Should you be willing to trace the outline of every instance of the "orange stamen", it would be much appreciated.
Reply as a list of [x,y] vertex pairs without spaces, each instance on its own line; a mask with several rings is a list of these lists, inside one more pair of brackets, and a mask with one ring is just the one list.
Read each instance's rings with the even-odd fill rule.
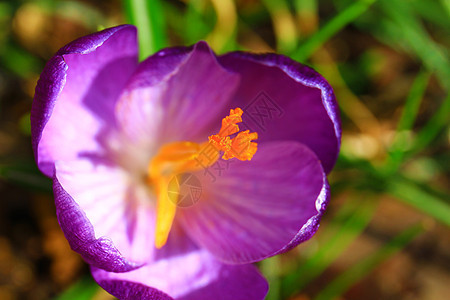
[[242,118],[241,118],[243,113],[242,109],[238,108],[234,109],[230,109],[230,115],[222,119],[222,125],[221,129],[218,134],[220,137],[224,137],[229,136],[239,131],[239,126],[235,123],[239,123],[242,122]]
[[[159,249],[166,244],[176,213],[176,202],[169,198],[169,191],[176,194],[179,187],[173,186],[169,186],[173,177],[180,173],[193,172],[212,166],[218,160],[220,151],[224,152],[222,158],[226,160],[236,158],[243,161],[252,159],[257,150],[257,143],[251,142],[259,137],[256,132],[249,133],[249,129],[240,133],[238,123],[242,122],[242,108],[230,109],[230,114],[222,119],[222,125],[219,133],[208,137],[208,141],[202,144],[184,141],[171,143],[163,146],[158,153],[151,161],[148,167],[149,178],[148,179],[149,183],[155,187],[157,196],[155,238],[155,247]],[[232,138],[230,136],[236,133],[238,134]]]
[[[210,143],[218,149],[224,152],[222,158],[226,160],[233,158],[236,158],[243,161],[252,159],[257,150],[257,143],[251,141],[258,138],[258,134],[256,132],[250,133],[249,130],[240,133],[238,123],[242,122],[242,117],[243,111],[239,108],[229,110],[231,114],[222,120],[222,127],[219,133],[208,137]],[[239,133],[232,140],[229,136],[238,132]]]

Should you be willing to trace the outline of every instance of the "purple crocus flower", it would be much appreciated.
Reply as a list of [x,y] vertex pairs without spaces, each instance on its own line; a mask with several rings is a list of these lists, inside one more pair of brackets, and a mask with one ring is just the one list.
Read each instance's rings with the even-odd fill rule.
[[[164,49],[138,64],[136,30],[133,26],[123,25],[80,38],[64,47],[47,63],[38,83],[31,113],[33,150],[40,170],[52,179],[58,220],[70,245],[91,267],[93,277],[104,289],[120,299],[263,299],[268,289],[267,282],[251,263],[286,251],[308,239],[315,233],[328,202],[329,192],[326,175],[332,168],[339,152],[341,131],[337,105],[331,87],[318,73],[281,55],[237,52],[216,56],[204,41],[193,46]],[[181,205],[180,177],[186,179],[187,174],[196,179],[198,199],[195,205]],[[208,161],[200,156],[212,145]]]

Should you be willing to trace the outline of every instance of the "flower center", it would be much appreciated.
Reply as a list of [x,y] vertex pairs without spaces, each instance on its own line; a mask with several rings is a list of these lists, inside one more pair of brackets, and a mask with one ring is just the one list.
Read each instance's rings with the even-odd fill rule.
[[[157,211],[155,233],[155,246],[159,249],[165,245],[176,213],[176,202],[173,197],[169,198],[169,191],[173,194],[178,194],[180,186],[176,186],[176,182],[171,179],[179,173],[194,172],[212,166],[219,158],[221,150],[224,153],[222,158],[226,160],[234,158],[244,161],[251,160],[257,149],[257,143],[251,141],[258,138],[258,134],[255,132],[250,133],[249,130],[239,132],[239,126],[236,124],[242,122],[242,108],[230,109],[230,114],[222,119],[222,125],[219,133],[208,137],[208,141],[201,144],[186,141],[169,143],[161,147],[159,151],[156,155],[150,162],[148,168],[148,182],[155,187],[157,198]],[[230,135],[237,133],[235,137],[231,138]]]

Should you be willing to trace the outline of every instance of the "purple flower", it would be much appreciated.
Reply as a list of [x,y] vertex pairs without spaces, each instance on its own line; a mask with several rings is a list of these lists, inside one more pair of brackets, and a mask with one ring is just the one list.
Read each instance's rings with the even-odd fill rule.
[[[83,37],[65,46],[47,63],[38,83],[31,113],[33,149],[40,171],[52,178],[58,221],[73,250],[79,253],[90,266],[94,279],[106,290],[120,299],[263,299],[268,289],[267,283],[252,263],[286,251],[308,239],[315,233],[328,202],[329,192],[326,175],[332,168],[339,152],[341,131],[338,110],[332,89],[318,73],[286,57],[274,54],[261,55],[239,52],[216,56],[204,41],[191,46],[164,49],[138,65],[135,27],[124,25]],[[174,205],[183,198],[180,180],[195,179],[190,191],[199,197],[194,205]],[[209,156],[201,157],[209,146],[213,146]]]

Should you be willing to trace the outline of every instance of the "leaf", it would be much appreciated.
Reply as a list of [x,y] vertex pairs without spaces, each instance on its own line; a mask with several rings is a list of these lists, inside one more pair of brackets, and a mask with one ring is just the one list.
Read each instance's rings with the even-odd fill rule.
[[419,110],[420,104],[426,89],[430,74],[427,72],[422,71],[416,78],[412,86],[404,107],[397,127],[396,136],[393,143],[390,148],[389,156],[386,162],[386,167],[392,172],[398,169],[399,166],[403,160],[404,154],[409,149],[408,144],[408,134],[412,128]]
[[291,55],[292,58],[298,61],[302,62],[309,58],[320,46],[343,28],[364,13],[376,0],[360,0],[350,5],[322,27],[314,34],[294,51]]
[[262,261],[260,266],[261,268],[261,272],[263,273],[269,284],[270,288],[266,296],[265,300],[276,300],[280,299],[281,294],[280,269],[280,256],[274,256],[269,258]]
[[445,99],[437,111],[422,129],[417,135],[409,155],[411,155],[420,151],[427,147],[450,122],[450,93]]
[[80,300],[91,300],[100,288],[95,281],[89,276],[81,278],[78,282],[75,283],[60,295],[53,300],[71,300],[75,299]]
[[295,20],[293,16],[290,12],[286,0],[280,0],[276,1],[268,0],[263,0],[262,2],[269,12],[271,17],[275,35],[277,42],[277,48],[279,52],[286,53],[292,52],[296,48],[297,42],[297,32],[296,27]]
[[450,77],[450,64],[447,53],[444,48],[433,40],[419,20],[414,14],[412,9],[406,1],[402,0],[380,0],[379,2],[385,13],[393,22],[392,26],[396,27],[401,35],[394,36],[396,40],[405,43],[409,49],[413,51],[417,56],[421,58],[427,69],[437,74],[442,86],[446,88],[450,87],[450,84],[448,80]]
[[124,0],[124,6],[128,23],[135,25],[138,29],[139,45],[140,55],[139,53],[140,61],[148,57],[148,56],[165,47],[166,47],[166,36],[164,14],[159,0],[145,1],[147,0]]
[[436,196],[424,191],[419,187],[397,176],[395,179],[387,181],[386,191],[390,194],[406,203],[407,203],[428,214],[434,218],[449,226],[450,226],[450,205]]
[[317,277],[343,253],[348,247],[363,231],[369,223],[375,211],[377,202],[372,199],[363,199],[367,197],[358,197],[342,206],[333,221],[338,223],[331,239],[322,244],[317,252],[312,256],[307,259],[307,261],[292,273],[285,277],[282,282],[284,296],[290,296],[304,288],[309,283]]
[[349,288],[362,279],[375,269],[378,266],[403,248],[407,245],[425,229],[420,223],[411,227],[401,233],[383,246],[373,254],[358,262],[341,274],[324,288],[317,296],[315,300],[322,300],[333,299],[345,293]]
[[51,180],[40,173],[36,166],[34,162],[26,163],[28,162],[16,162],[18,163],[4,165],[0,165],[0,178],[13,183],[30,189],[52,193],[52,184]]

